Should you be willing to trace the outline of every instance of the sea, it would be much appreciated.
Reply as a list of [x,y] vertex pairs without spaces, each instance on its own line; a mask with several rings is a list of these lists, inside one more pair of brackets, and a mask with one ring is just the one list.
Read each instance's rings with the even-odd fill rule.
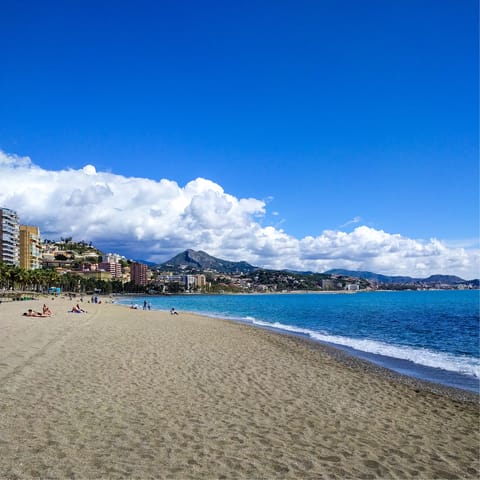
[[142,307],[145,300],[152,309],[170,311],[172,307],[179,312],[188,311],[233,321],[247,323],[258,327],[301,336],[342,349],[350,354],[405,375],[452,387],[480,393],[480,348],[479,344],[480,308],[480,290],[439,290],[435,291],[400,291],[362,292],[346,294],[329,293],[206,295],[177,295],[122,298],[118,303]]

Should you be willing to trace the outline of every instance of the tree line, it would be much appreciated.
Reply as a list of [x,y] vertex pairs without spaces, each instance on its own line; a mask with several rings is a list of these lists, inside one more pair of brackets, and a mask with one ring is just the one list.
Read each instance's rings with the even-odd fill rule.
[[98,292],[103,294],[120,293],[144,293],[145,287],[138,286],[130,282],[124,284],[120,281],[116,280],[108,281],[85,277],[74,273],[69,273],[60,274],[52,269],[41,269],[29,270],[16,266],[9,265],[0,261],[0,290],[7,292],[17,291],[39,293],[48,293],[51,288],[59,288],[63,291],[78,293],[83,293]]

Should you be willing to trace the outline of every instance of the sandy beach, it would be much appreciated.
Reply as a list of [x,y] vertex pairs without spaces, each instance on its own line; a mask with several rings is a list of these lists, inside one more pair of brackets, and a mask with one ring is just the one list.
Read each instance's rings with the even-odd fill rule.
[[0,478],[169,478],[173,479],[386,478],[478,478],[480,445],[478,396],[424,386],[419,382],[399,380],[397,376],[299,338],[282,335],[249,326],[180,312],[177,317],[163,312],[135,310],[113,304],[82,304],[87,313],[66,313],[75,303],[66,299],[47,300],[54,316],[47,318],[25,317],[21,314],[29,308],[40,311],[45,299],[0,303]]

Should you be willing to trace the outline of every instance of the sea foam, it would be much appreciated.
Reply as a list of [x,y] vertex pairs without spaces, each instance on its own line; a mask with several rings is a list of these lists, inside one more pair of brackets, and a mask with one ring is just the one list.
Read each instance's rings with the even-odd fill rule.
[[432,368],[437,368],[448,371],[480,378],[480,361],[471,357],[463,356],[457,356],[443,352],[436,352],[423,348],[418,348],[407,346],[395,345],[368,339],[358,339],[344,336],[332,335],[324,332],[320,332],[284,324],[277,322],[266,322],[249,317],[244,319],[256,325],[306,336],[314,340],[330,344],[351,348],[358,351],[376,355],[380,355],[392,358],[410,361],[416,364]]

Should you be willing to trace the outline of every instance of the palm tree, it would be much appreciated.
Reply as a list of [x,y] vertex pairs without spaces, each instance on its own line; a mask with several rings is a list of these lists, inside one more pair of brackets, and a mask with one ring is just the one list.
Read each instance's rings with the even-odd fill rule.
[[7,288],[7,284],[9,267],[4,263],[0,261],[0,288]]
[[41,278],[40,276],[41,285],[42,289],[48,291],[51,287],[56,286],[54,287],[59,286],[60,278],[59,274],[54,270],[51,269],[41,270]]
[[21,284],[23,281],[24,276],[23,271],[20,267],[14,266],[10,269],[9,275],[10,279],[10,287],[14,290],[15,290],[22,285]]
[[42,274],[43,276],[42,270],[36,269],[37,270],[32,270],[28,273],[30,273],[30,286],[33,291],[38,292],[40,291],[40,287],[42,280]]

